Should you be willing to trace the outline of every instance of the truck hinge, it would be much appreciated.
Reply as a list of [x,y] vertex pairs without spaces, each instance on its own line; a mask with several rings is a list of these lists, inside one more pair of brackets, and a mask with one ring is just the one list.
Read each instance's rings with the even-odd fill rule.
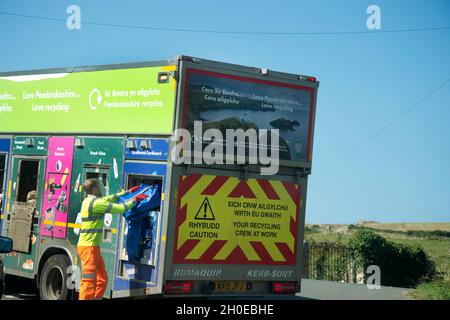
[[189,61],[195,63],[202,63],[202,59],[189,56],[182,55],[180,58],[180,60],[185,61]]
[[179,79],[179,72],[178,70],[174,70],[174,71],[171,73],[173,77],[178,83]]
[[191,170],[191,165],[189,164],[187,164],[182,167],[183,169],[183,175],[189,176],[188,175],[190,174]]
[[308,168],[300,168],[300,169],[297,173],[297,177],[299,178],[303,178],[307,177],[310,173],[310,169]]
[[242,165],[241,167],[240,176],[240,180],[244,180],[244,181],[248,180],[248,166],[246,165]]

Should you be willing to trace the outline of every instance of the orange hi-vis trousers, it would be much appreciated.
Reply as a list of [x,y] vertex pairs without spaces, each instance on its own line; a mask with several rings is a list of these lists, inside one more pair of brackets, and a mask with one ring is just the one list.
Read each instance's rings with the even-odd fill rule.
[[106,290],[108,279],[104,263],[99,246],[79,246],[77,247],[82,266],[81,282],[79,294],[79,300],[101,300]]

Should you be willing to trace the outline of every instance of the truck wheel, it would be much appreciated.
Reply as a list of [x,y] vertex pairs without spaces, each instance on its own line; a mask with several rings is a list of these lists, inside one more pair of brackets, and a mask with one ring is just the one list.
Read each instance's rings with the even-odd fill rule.
[[67,280],[69,276],[67,273],[67,268],[69,267],[70,263],[68,256],[62,254],[58,254],[50,257],[45,263],[42,269],[40,276],[39,287],[39,291],[41,300],[65,300],[71,295],[67,286]]

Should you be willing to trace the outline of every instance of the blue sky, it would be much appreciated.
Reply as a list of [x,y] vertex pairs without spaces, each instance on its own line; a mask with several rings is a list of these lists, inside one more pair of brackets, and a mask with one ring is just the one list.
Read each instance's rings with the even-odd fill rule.
[[167,59],[182,54],[287,72],[314,75],[320,82],[317,108],[312,175],[309,180],[306,219],[307,223],[351,223],[362,219],[392,222],[450,221],[450,83],[378,135],[347,156],[329,166],[332,161],[340,157],[420,100],[450,77],[450,30],[419,32],[337,35],[242,35],[174,32],[86,25],[83,21],[117,24],[210,30],[290,32],[366,31],[367,7],[372,4],[380,5],[382,30],[440,27],[450,25],[450,2],[446,0],[420,1],[351,0],[347,1],[199,1],[33,1],[1,0],[0,11],[67,19],[66,8],[73,3],[81,7],[82,30],[68,30],[63,22],[37,20],[0,14],[0,71],[7,71]]

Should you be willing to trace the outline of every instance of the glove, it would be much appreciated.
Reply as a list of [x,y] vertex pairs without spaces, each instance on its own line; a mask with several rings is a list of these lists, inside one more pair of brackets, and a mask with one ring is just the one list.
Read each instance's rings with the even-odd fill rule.
[[133,193],[137,191],[139,188],[139,186],[135,186],[131,188],[126,192],[130,193]]
[[148,198],[148,196],[144,194],[138,194],[132,198],[137,202],[139,202],[147,198]]

